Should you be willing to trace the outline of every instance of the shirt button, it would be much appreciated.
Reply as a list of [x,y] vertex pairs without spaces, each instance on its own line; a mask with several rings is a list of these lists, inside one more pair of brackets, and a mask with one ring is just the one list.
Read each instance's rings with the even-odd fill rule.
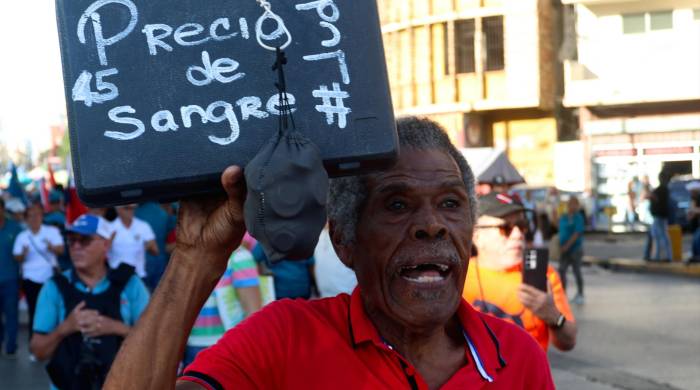
[[411,366],[407,366],[405,369],[405,373],[409,376],[414,376],[415,374],[415,369]]

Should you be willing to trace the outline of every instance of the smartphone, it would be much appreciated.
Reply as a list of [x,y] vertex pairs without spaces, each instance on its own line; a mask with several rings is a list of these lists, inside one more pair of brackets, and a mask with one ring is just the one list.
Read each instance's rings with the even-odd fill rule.
[[548,266],[548,260],[549,256],[548,249],[544,248],[537,248],[533,249],[525,249],[523,256],[523,264],[522,279],[523,283],[533,286],[545,292],[547,291],[547,279],[546,274]]

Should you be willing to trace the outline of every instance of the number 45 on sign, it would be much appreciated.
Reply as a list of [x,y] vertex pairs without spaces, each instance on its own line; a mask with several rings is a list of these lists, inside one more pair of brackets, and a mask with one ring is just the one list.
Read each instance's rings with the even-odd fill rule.
[[93,104],[100,104],[115,99],[118,95],[118,89],[115,84],[105,81],[104,78],[117,74],[118,70],[115,68],[108,69],[95,72],[95,80],[97,92],[93,92],[91,88],[92,80],[93,76],[91,72],[87,71],[83,71],[74,84],[72,91],[72,97],[73,101],[83,101],[86,106],[90,108]]

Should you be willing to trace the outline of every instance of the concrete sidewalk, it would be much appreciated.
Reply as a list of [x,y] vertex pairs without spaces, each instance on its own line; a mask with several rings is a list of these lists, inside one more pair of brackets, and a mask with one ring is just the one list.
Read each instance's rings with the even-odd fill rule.
[[[597,265],[607,269],[628,271],[677,275],[700,278],[700,263],[688,263],[680,261],[662,263],[643,260],[643,254],[646,241],[646,233],[607,234],[603,233],[590,233],[585,236],[584,247],[584,264],[591,265]],[[690,249],[692,237],[687,234],[683,236],[683,259],[687,259],[690,255]]]

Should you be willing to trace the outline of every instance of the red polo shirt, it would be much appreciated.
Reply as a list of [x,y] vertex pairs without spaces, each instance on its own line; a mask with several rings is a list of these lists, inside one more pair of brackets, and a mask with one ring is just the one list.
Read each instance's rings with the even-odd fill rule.
[[[208,389],[326,389],[330,388],[369,389],[428,389],[426,383],[411,364],[385,344],[365,312],[359,291],[357,288],[351,296],[344,294],[331,298],[310,301],[298,300],[285,300],[274,302],[227,332],[217,344],[199,353],[180,379],[197,383]],[[464,330],[466,365],[459,369],[442,388],[447,389],[554,389],[549,366],[544,352],[528,334],[516,326],[478,312],[463,300],[458,310],[458,315]]]

